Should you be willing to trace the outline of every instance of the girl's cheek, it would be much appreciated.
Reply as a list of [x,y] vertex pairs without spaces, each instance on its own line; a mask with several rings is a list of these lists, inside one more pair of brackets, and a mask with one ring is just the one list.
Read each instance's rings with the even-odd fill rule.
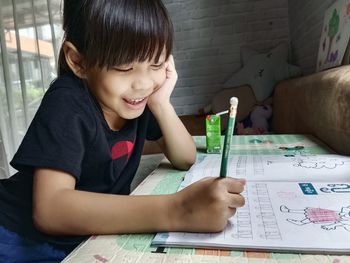
[[166,76],[165,76],[162,78],[161,79],[158,84],[158,86],[162,86],[165,82],[166,80]]
[[161,70],[161,72],[157,72],[159,73],[155,76],[155,84],[158,86],[162,85],[165,82],[166,78],[166,74],[165,70]]

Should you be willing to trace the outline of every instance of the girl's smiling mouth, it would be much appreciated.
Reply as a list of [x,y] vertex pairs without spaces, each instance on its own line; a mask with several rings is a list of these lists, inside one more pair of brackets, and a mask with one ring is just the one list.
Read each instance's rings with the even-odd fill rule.
[[143,107],[147,102],[147,98],[149,97],[142,97],[144,98],[131,99],[127,98],[123,98],[123,99],[130,108],[131,106],[134,110],[135,107],[140,108],[138,107]]
[[123,99],[129,103],[134,105],[139,103],[143,101],[146,97],[138,99]]

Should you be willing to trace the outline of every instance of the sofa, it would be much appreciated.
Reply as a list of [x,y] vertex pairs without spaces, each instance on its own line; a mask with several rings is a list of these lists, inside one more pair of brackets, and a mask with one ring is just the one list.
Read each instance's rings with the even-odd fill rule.
[[273,129],[275,133],[285,133],[310,134],[316,137],[325,143],[336,152],[340,154],[350,155],[350,65],[346,65],[324,71],[317,73],[280,82],[275,88],[273,98]]
[[[305,76],[286,80],[280,82],[275,86],[274,93],[272,97],[273,111],[272,127],[273,133],[282,134],[282,133],[297,134],[311,134],[326,144],[337,153],[342,154],[350,155],[350,65],[346,65]],[[192,135],[205,135],[205,115],[187,115],[179,117]],[[144,150],[144,154],[157,153],[161,150],[153,143],[146,143]],[[224,89],[216,97],[228,96],[228,89]]]

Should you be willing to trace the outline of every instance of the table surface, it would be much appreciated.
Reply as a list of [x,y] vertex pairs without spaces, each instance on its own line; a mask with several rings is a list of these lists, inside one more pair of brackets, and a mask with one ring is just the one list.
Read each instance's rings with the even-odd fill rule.
[[[63,262],[100,262],[104,263],[111,262],[149,262],[156,263],[160,262],[193,263],[201,262],[205,263],[262,262],[270,263],[275,262],[305,262],[309,263],[318,262],[326,262],[337,263],[350,262],[350,256],[341,256],[281,253],[236,251],[188,248],[158,248],[150,246],[154,234],[126,234],[122,235],[104,235],[92,236],[86,241],[79,245]],[[256,136],[233,136],[230,154],[289,154],[293,153],[298,154],[323,154],[332,152],[329,148],[311,136],[301,135],[260,135]],[[185,175],[185,172],[174,170],[165,158],[156,169],[140,184],[136,188],[132,193],[133,195],[150,194],[166,194],[176,192]],[[205,137],[201,136],[194,137],[198,151],[198,155],[205,154]],[[303,149],[293,148],[296,146],[303,146]]]

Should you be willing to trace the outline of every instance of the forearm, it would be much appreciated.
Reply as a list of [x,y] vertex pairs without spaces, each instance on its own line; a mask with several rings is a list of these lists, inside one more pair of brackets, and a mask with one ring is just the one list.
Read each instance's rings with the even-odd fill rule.
[[156,118],[159,124],[162,131],[164,144],[163,146],[165,154],[170,161],[176,168],[181,169],[187,170],[194,163],[196,159],[196,147],[192,137],[187,130],[177,115],[173,107],[170,103],[166,103],[153,108],[152,111]]
[[[104,234],[143,233],[171,231],[212,232],[221,231],[227,223],[227,219],[235,213],[236,208],[244,205],[244,199],[240,194],[244,188],[244,183],[232,178],[206,178],[196,182],[176,193],[167,195],[139,196],[126,196],[86,192],[73,189],[74,180],[71,176],[60,171],[54,171],[46,169],[37,169],[33,186],[34,191],[33,200],[33,220],[38,230],[51,235],[81,235]],[[53,177],[53,180],[46,180]]]
[[116,234],[117,233],[139,233],[172,230],[172,217],[170,208],[174,206],[174,195],[144,196],[127,196],[86,192],[68,189],[57,192],[57,194],[51,198],[50,202],[44,202],[46,207],[39,210],[44,212],[34,214],[34,221],[39,229],[44,232],[51,234],[62,235]]

